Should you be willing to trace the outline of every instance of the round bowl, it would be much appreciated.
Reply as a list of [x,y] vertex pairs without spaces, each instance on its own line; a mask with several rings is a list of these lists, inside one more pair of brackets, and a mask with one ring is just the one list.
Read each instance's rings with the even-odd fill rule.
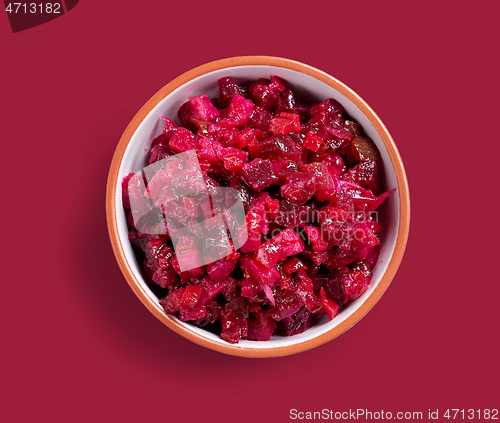
[[[129,124],[120,140],[113,158],[108,178],[106,202],[107,220],[111,242],[118,263],[129,285],[141,301],[153,314],[173,331],[198,344],[226,354],[249,357],[272,357],[293,354],[319,346],[335,338],[356,324],[379,300],[391,282],[402,259],[408,237],[410,213],[408,185],[402,161],[389,132],[374,112],[355,92],[333,77],[308,65],[282,58],[261,56],[245,56],[220,60],[200,66],[181,75],[160,89],[139,111]],[[286,79],[289,87],[300,96],[316,102],[334,98],[342,104],[348,114],[358,122],[380,150],[383,166],[382,183],[385,190],[397,189],[378,210],[381,225],[381,250],[379,261],[373,270],[373,278],[368,290],[360,297],[342,306],[336,318],[331,321],[325,316],[314,326],[302,333],[291,337],[273,336],[268,342],[243,340],[236,344],[230,344],[211,332],[180,321],[174,316],[166,315],[157,297],[145,281],[129,240],[125,214],[122,204],[121,179],[131,172],[137,172],[145,166],[148,148],[153,138],[161,133],[160,115],[176,120],[179,107],[191,96],[207,94],[209,98],[218,96],[218,78],[229,76],[237,81],[269,78],[272,74]]]

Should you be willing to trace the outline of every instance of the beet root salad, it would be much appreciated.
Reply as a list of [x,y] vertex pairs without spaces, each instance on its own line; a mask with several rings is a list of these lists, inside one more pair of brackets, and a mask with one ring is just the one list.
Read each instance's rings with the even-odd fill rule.
[[174,315],[180,320],[217,333],[227,342],[237,343],[242,339],[267,342],[272,335],[289,336],[302,333],[315,324],[322,315],[334,320],[342,304],[360,297],[369,287],[380,250],[379,226],[373,212],[393,191],[383,193],[379,177],[381,155],[374,143],[348,115],[336,100],[330,99],[311,105],[297,97],[278,76],[238,84],[229,77],[219,79],[219,97],[211,100],[205,95],[189,98],[179,109],[177,123],[165,116],[163,132],[152,141],[149,153],[149,165],[139,172],[129,174],[122,181],[123,204],[127,217],[130,239],[146,280],[157,295],[166,313]]

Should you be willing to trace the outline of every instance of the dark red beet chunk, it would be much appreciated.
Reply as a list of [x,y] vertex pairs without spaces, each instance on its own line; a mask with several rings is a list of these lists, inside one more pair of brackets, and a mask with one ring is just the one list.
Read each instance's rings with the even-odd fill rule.
[[281,186],[281,196],[291,202],[298,205],[302,205],[313,196],[316,190],[316,178],[313,173],[305,172],[300,172],[290,173],[291,172],[285,174],[286,184]]
[[339,310],[339,306],[334,300],[330,298],[323,287],[319,290],[320,303],[321,302],[326,314],[327,314],[331,321],[332,320],[337,316]]
[[236,95],[241,95],[239,87],[230,77],[223,77],[218,80],[219,90],[219,107],[224,108],[228,107],[232,99]]
[[277,324],[275,320],[265,312],[259,312],[255,313],[251,313],[251,316],[248,320],[248,333],[247,337],[252,340],[259,341],[268,341],[273,333],[277,329]]
[[227,303],[224,309],[221,313],[221,319],[222,327],[221,338],[231,343],[236,343],[242,338],[247,336],[248,330],[248,324],[247,319],[249,314],[248,311],[248,306],[243,298],[238,298]]
[[[269,78],[240,84],[227,77],[219,79],[219,98],[211,100],[205,95],[190,97],[178,110],[178,124],[163,116],[164,130],[153,139],[149,152],[149,166],[136,174],[129,174],[122,181],[123,204],[129,228],[129,238],[143,267],[145,278],[162,298],[160,302],[166,313],[176,315],[180,321],[201,327],[219,328],[221,338],[230,343],[237,343],[241,340],[267,341],[273,336],[292,336],[307,331],[323,314],[332,321],[341,311],[342,303],[360,298],[368,289],[380,254],[379,225],[374,219],[374,211],[393,191],[382,192],[380,181],[380,154],[374,142],[364,134],[363,129],[346,115],[341,104],[331,98],[312,106],[298,99],[280,77]],[[237,202],[245,211],[239,217],[233,208]]]
[[308,329],[313,325],[315,320],[315,316],[309,311],[304,309],[299,312],[297,317],[290,316],[280,321],[278,327],[280,332],[285,336],[291,336],[296,335],[302,333]]
[[260,191],[270,186],[279,179],[274,172],[270,161],[257,158],[242,167],[241,176],[244,181],[255,191]]
[[342,179],[347,180],[358,183],[362,187],[370,190],[376,195],[380,194],[379,184],[379,180],[378,167],[377,161],[373,160],[360,161],[356,166],[352,168],[342,176]]

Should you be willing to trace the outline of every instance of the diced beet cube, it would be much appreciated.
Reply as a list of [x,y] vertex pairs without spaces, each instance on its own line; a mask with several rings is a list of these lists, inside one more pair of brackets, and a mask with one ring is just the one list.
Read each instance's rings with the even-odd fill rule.
[[174,250],[161,239],[155,239],[148,241],[145,250],[146,256],[149,261],[153,261],[155,265],[164,269],[171,268],[171,260],[174,254]]
[[247,336],[248,330],[247,320],[248,316],[248,307],[242,297],[228,302],[221,313],[221,320],[222,328],[221,337],[226,341],[232,343],[236,343],[241,339]]
[[243,279],[241,283],[241,293],[242,297],[250,298],[250,299],[258,295],[258,294],[263,292],[262,285],[258,282],[252,279]]
[[166,313],[171,314],[181,310],[180,303],[183,295],[184,289],[182,287],[178,289],[170,291],[168,295],[161,300],[161,304],[166,312]]
[[[134,221],[146,215],[152,208],[150,200],[146,196],[144,180],[141,173],[130,174],[125,177],[122,183],[122,200],[125,208],[130,209],[133,219],[133,226],[139,223]],[[138,231],[141,227],[137,227]]]
[[330,117],[342,117],[343,111],[341,104],[337,101],[333,99],[328,99],[314,106],[310,109],[310,113],[313,118],[317,116],[322,115]]
[[223,77],[218,80],[219,92],[219,107],[224,108],[228,107],[232,99],[236,95],[241,95],[239,87],[230,77]]
[[170,261],[170,267],[164,268],[158,267],[154,273],[152,279],[155,283],[163,288],[167,288],[177,284],[179,278],[177,274],[171,265]]
[[295,276],[293,277],[297,278],[301,286],[305,288],[309,292],[313,293],[314,289],[314,285],[312,281],[309,277],[304,270],[299,270]]
[[246,151],[236,148],[232,147],[222,148],[221,155],[224,163],[224,167],[228,170],[234,173],[239,173],[242,169],[243,165],[248,162],[248,154]]
[[368,287],[370,281],[369,278],[363,276],[362,274],[353,272],[350,277],[342,279],[342,288],[344,295],[344,302],[357,298],[365,292]]
[[179,310],[187,310],[193,308],[198,302],[205,288],[201,286],[193,285],[187,285],[184,289],[182,296],[179,302]]
[[284,136],[274,136],[258,141],[254,144],[249,144],[249,150],[253,159],[257,157],[274,160],[285,159],[291,160],[296,162],[300,161],[302,154],[302,147],[291,138],[291,136],[286,135]]
[[221,313],[221,321],[222,325],[221,338],[226,341],[230,343],[238,343],[240,339],[246,337],[248,332],[247,321],[246,319],[241,319],[235,317],[232,311],[227,312],[223,310]]
[[[263,233],[261,234],[267,233],[268,229],[269,229],[269,225],[264,215],[264,217],[257,213],[251,211],[246,214],[247,229],[249,233]],[[253,210],[255,209],[250,209]]]
[[279,117],[271,120],[269,130],[273,133],[279,135],[286,135],[292,132],[300,132],[301,128],[300,123],[300,118],[297,114],[293,114],[282,112]]
[[310,163],[315,162],[322,162],[326,166],[334,166],[337,171],[337,176],[341,176],[346,170],[345,164],[342,158],[339,154],[335,153],[331,147],[326,147],[325,150],[323,145],[318,152],[308,157]]
[[202,95],[197,97],[189,97],[190,105],[190,116],[191,120],[195,119],[199,119],[212,122],[217,120],[219,117],[219,111],[211,102],[206,95]]
[[224,290],[228,285],[234,281],[232,278],[228,278],[219,281],[211,279],[209,276],[205,276],[205,277],[201,279],[200,283],[205,289],[202,294],[199,300],[199,304],[205,304],[214,298]]
[[184,103],[183,103],[179,109],[178,114],[179,119],[181,124],[181,127],[185,127],[186,128],[189,126],[194,127],[194,126],[190,121],[190,102],[189,100]]
[[240,266],[246,278],[254,278],[263,284],[273,284],[280,276],[278,270],[273,266],[266,266],[261,263],[257,261],[255,255],[242,255],[239,260]]
[[277,102],[278,95],[276,87],[271,86],[269,81],[263,78],[261,78],[255,82],[250,85],[249,89],[255,101],[256,105],[263,108],[268,109],[272,108],[276,106]]
[[205,263],[201,254],[199,250],[190,250],[185,252],[179,253],[176,252],[176,257],[178,264],[179,268],[182,272],[200,268],[205,265]]
[[291,229],[285,229],[260,246],[257,254],[256,259],[265,266],[274,266],[279,260],[283,260],[290,256],[300,253],[304,250],[304,244],[300,237],[296,232]]
[[279,179],[274,172],[270,161],[258,158],[244,165],[241,172],[241,176],[244,181],[255,191],[259,191],[270,186]]
[[354,122],[349,120],[345,120],[344,125],[344,129],[350,133],[352,137],[353,140],[354,138],[354,137],[361,134],[361,129],[360,125]]
[[304,139],[303,147],[315,152],[317,152],[323,142],[323,138],[319,136],[313,131],[308,131]]
[[328,280],[327,287],[328,291],[332,298],[337,299],[343,298],[345,302],[359,297],[366,291],[371,281],[371,273],[368,267],[354,271],[344,267],[332,273],[332,277]]
[[[208,314],[206,307],[203,305],[198,304],[187,310],[180,310],[179,315],[179,320],[184,322],[189,321],[191,321],[204,318],[209,316],[209,312]],[[189,284],[188,287],[190,286]]]
[[176,159],[174,159],[167,164],[164,169],[159,169],[154,175],[152,179],[148,183],[147,188],[145,192],[145,196],[151,198],[158,198],[160,194],[165,187],[169,186],[174,176],[179,173],[183,166],[183,161]]
[[279,77],[275,75],[271,75],[270,78],[270,82],[269,84],[273,89],[274,90],[279,93],[282,93],[286,91],[286,81],[282,78]]
[[226,119],[232,122],[233,126],[242,126],[246,124],[249,120],[255,106],[253,102],[239,95],[234,95],[231,101]]
[[258,250],[262,243],[261,238],[261,234],[259,233],[253,233],[249,232],[247,241],[240,247],[240,251],[243,253],[247,253],[254,252],[258,251]]
[[333,320],[336,316],[337,315],[339,310],[339,306],[334,300],[329,297],[325,290],[326,289],[322,287],[319,291],[319,299],[323,307],[325,312],[328,316],[330,320]]
[[286,260],[283,265],[283,269],[286,273],[291,274],[297,272],[301,270],[308,270],[307,266],[301,261],[299,257],[295,256],[293,256]]
[[265,266],[275,266],[278,261],[280,256],[280,252],[279,250],[280,246],[276,243],[271,240],[267,241],[260,246],[257,254],[256,259]]
[[[212,134],[217,134],[218,137],[224,136],[224,132],[245,125],[249,120],[255,106],[253,102],[239,95],[235,95],[232,99],[224,118],[212,124],[207,127],[208,132]],[[238,132],[232,132],[236,135],[231,136],[231,142],[224,142],[221,140],[225,145],[236,145],[237,136]]]
[[[295,102],[294,96],[291,90],[289,90],[278,96],[278,102],[276,112],[278,114],[282,112],[292,113],[296,113]],[[310,108],[307,108],[307,113],[309,109]]]
[[335,201],[336,197],[335,195],[338,189],[338,180],[336,170],[336,168],[327,166],[323,163],[315,162],[302,166],[300,170],[309,172],[315,175],[315,196],[318,201]]
[[251,340],[260,341],[268,341],[273,333],[277,327],[276,323],[268,313],[262,312],[255,313],[251,313],[250,317],[248,320],[248,333],[247,338]]
[[149,262],[150,261],[156,261],[157,256],[160,251],[164,248],[169,248],[164,242],[163,240],[157,237],[155,237],[151,239],[147,239],[147,242],[146,247],[144,251]]
[[288,172],[285,176],[287,183],[280,188],[282,197],[295,204],[302,205],[314,195],[316,191],[316,179],[314,173],[308,172],[298,172],[294,173]]
[[256,106],[253,111],[247,124],[256,129],[267,132],[269,129],[270,123],[272,119],[272,114],[267,110],[263,108]]
[[238,260],[236,259],[229,259],[226,257],[221,259],[216,262],[211,263],[207,265],[207,273],[213,280],[218,281],[227,279],[233,270],[234,270]]
[[279,261],[284,260],[290,256],[300,253],[304,250],[304,244],[302,240],[298,234],[294,230],[290,229],[285,229],[271,239],[278,247],[279,251]]
[[198,142],[196,148],[199,160],[205,160],[211,164],[215,165],[220,162],[219,157],[223,148],[223,146],[220,142],[207,137],[201,137]]
[[337,121],[327,123],[324,127],[324,131],[330,135],[331,141],[329,142],[330,146],[334,146],[340,150],[338,151],[343,151],[349,147],[349,142],[352,141],[352,134],[343,127],[342,123]]
[[191,110],[190,109],[190,102],[189,100],[183,104],[179,109],[178,114],[179,119],[182,127],[189,130],[190,131],[195,132],[199,129],[191,122],[190,117]]
[[310,312],[314,314],[319,312],[322,306],[314,294],[310,292],[305,288],[301,285],[300,285],[293,290],[299,299],[305,306]]
[[276,200],[272,200],[267,192],[260,192],[252,196],[251,207],[248,213],[251,216],[246,220],[249,225],[249,231],[257,231],[264,234],[267,234],[269,229],[269,223],[270,219],[273,219],[273,209],[279,205],[279,200],[277,205]]
[[166,141],[168,141],[173,135],[179,126],[173,122],[173,121],[166,117],[161,117],[161,119],[165,122],[163,130],[163,133],[165,136]]
[[169,148],[173,151],[177,153],[185,152],[186,151],[195,148],[197,144],[198,140],[196,136],[192,132],[185,128],[180,127],[175,133],[172,137],[169,142]]
[[302,306],[302,304],[299,300],[295,295],[295,294],[289,291],[280,291],[275,297],[275,305],[269,308],[269,314],[274,320],[279,321],[284,319],[294,314],[299,311]]
[[314,286],[311,279],[308,277],[304,271],[300,271],[292,276],[292,285],[291,289],[295,294],[295,295],[306,307],[310,312],[314,313],[318,313],[321,309],[321,304],[318,300],[314,294]]
[[162,132],[159,136],[155,137],[151,143],[151,149],[155,148],[153,147],[158,147],[160,146],[164,148],[168,148],[168,142],[170,138]]
[[278,199],[272,199],[271,197],[267,196],[265,202],[266,200],[266,208],[268,213],[269,219],[275,219],[277,216],[279,211],[280,203]]
[[239,138],[240,130],[234,127],[230,127],[224,123],[228,121],[219,121],[215,124],[209,126],[209,132],[214,135],[211,135],[224,146],[235,146],[237,143]]
[[343,278],[342,283],[342,288],[344,295],[344,302],[357,298],[363,294],[367,290],[369,285],[371,281],[372,275],[371,271],[367,263],[363,260],[357,260],[352,264],[350,265],[351,269],[349,277]]
[[223,296],[226,301],[229,302],[239,297],[239,295],[237,289],[240,285],[240,281],[235,279],[231,277],[226,281],[228,281],[227,285],[223,288],[222,293]]
[[246,128],[240,132],[235,144],[235,147],[242,149],[246,147],[252,142],[256,142],[256,137],[254,129],[250,128]]
[[351,169],[344,175],[343,179],[346,180],[350,179],[362,186],[363,188],[370,189],[375,195],[379,195],[380,191],[379,187],[379,183],[378,166],[377,161],[371,160],[366,160],[358,163],[355,167]]
[[321,235],[321,231],[318,227],[306,226],[305,225],[304,229],[312,245],[313,250],[318,252],[325,251],[328,247],[328,242],[324,240],[323,239]]
[[[289,277],[281,277],[279,281],[280,285],[280,289],[284,291],[289,291],[292,287],[291,282],[291,278]],[[279,263],[278,264],[279,266]]]
[[186,213],[191,219],[195,219],[200,216],[200,210],[198,205],[194,199],[195,198],[189,197],[183,197],[182,202],[183,200],[183,206]]
[[169,148],[168,147],[164,147],[160,145],[156,145],[147,153],[150,157],[148,162],[151,164],[155,163],[168,157],[172,155]]
[[[233,253],[235,249],[233,244],[229,238],[227,229],[223,222],[219,221],[220,215],[217,215],[214,219],[218,224],[206,229],[203,244],[203,256],[207,264],[228,256]],[[208,225],[206,221],[204,225]]]
[[238,199],[242,201],[247,209],[250,205],[252,193],[248,185],[244,182],[240,176],[236,176],[231,179],[230,187],[235,189],[237,192]]
[[295,318],[291,316],[286,318],[279,322],[278,327],[281,334],[285,336],[291,336],[302,333],[311,327],[314,323],[315,319],[311,312],[307,309],[303,309],[303,311],[298,313],[300,314]]
[[298,226],[305,226],[312,219],[312,215],[311,210],[309,206],[299,206],[286,200],[282,200],[280,204],[280,208],[278,214],[276,218],[276,223],[282,226],[290,228],[294,228]]

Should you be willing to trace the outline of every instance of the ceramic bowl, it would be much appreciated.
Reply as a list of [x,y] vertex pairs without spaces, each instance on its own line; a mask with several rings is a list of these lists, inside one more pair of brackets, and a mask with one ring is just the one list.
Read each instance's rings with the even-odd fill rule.
[[[332,76],[305,64],[283,58],[259,56],[229,58],[209,63],[188,71],[161,88],[139,111],[129,124],[120,140],[113,158],[108,179],[106,203],[108,228],[113,249],[118,263],[129,285],[141,301],[153,314],[173,331],[198,344],[226,354],[249,357],[271,357],[293,354],[319,346],[335,338],[356,324],[379,300],[391,282],[402,259],[408,235],[410,210],[408,185],[402,161],[394,142],[385,126],[370,107],[352,90]],[[159,303],[159,299],[150,288],[143,277],[140,264],[136,258],[128,238],[126,218],[122,205],[121,179],[129,173],[141,170],[145,165],[150,143],[163,130],[158,117],[163,116],[176,120],[179,107],[191,96],[207,94],[209,98],[218,96],[218,78],[229,76],[239,82],[269,77],[274,74],[285,79],[293,92],[315,103],[332,97],[342,104],[348,114],[363,127],[366,134],[372,138],[380,151],[383,165],[382,182],[385,190],[397,189],[378,210],[381,226],[381,251],[379,261],[375,267],[372,283],[367,291],[360,297],[342,306],[336,318],[331,321],[325,315],[317,324],[303,333],[290,337],[273,336],[269,342],[242,340],[237,344],[228,344],[217,335],[187,323],[180,322],[176,317],[166,315]]]

